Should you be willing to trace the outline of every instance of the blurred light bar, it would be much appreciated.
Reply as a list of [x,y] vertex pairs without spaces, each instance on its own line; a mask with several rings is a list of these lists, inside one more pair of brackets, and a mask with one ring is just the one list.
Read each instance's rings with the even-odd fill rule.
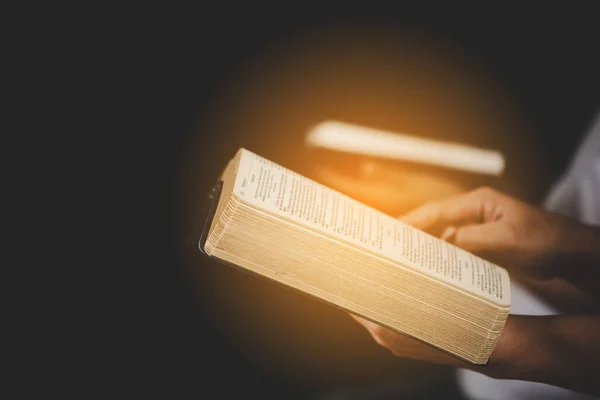
[[476,173],[499,176],[503,172],[505,165],[504,157],[500,152],[454,143],[420,138],[403,134],[383,131],[336,121],[326,121],[316,125],[307,135],[306,144],[313,147],[368,156],[421,163]]

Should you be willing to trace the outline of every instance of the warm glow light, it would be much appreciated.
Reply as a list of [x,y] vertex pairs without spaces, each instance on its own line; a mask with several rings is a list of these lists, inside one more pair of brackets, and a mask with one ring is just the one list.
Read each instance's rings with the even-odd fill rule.
[[306,137],[306,145],[338,151],[392,159],[422,163],[472,172],[498,176],[502,174],[505,164],[503,155],[499,152],[460,144],[420,138],[403,134],[383,131],[336,121],[328,121],[317,124]]
[[[230,157],[242,146],[278,164],[309,177],[392,216],[400,215],[427,201],[436,201],[483,184],[494,186],[500,181],[510,188],[509,192],[528,199],[540,187],[547,162],[542,156],[544,143],[537,140],[516,96],[472,54],[466,53],[442,38],[394,27],[336,25],[313,28],[292,38],[274,42],[236,67],[198,117],[197,135],[191,136],[182,162],[178,232],[186,238],[191,225],[199,220],[200,206]],[[415,363],[403,363],[375,343],[363,328],[340,310],[303,297],[282,287],[202,258],[196,253],[185,255],[198,300],[216,331],[231,343],[231,350],[243,355],[248,363],[270,375],[303,385],[342,383],[356,383],[357,379],[375,379],[392,371],[400,376],[404,370],[412,378],[406,383],[417,384],[431,374],[431,366],[422,364],[423,375],[415,373]],[[502,179],[489,179],[493,175],[455,174],[451,170],[378,162],[367,157],[332,157],[319,151],[307,151],[306,137],[308,130],[323,121],[341,121],[391,132],[401,132],[445,143],[464,143],[480,148],[500,150],[507,161]],[[451,149],[474,149],[466,146],[443,146],[443,160],[453,158]],[[376,135],[370,135],[369,141],[354,145],[362,151],[373,145]],[[439,147],[426,145],[428,159]],[[428,144],[428,140],[413,138],[413,143]],[[388,150],[398,145],[386,143],[382,148]]]

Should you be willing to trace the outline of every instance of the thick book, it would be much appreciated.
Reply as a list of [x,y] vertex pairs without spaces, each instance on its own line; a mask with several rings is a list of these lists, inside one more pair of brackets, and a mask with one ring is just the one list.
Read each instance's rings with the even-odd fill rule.
[[426,343],[470,363],[486,364],[509,314],[510,304],[510,280],[506,270],[453,245],[428,234],[334,190],[280,166],[245,149],[240,149],[228,164],[211,196],[210,209],[198,247],[209,256],[293,288],[398,332]]
[[501,176],[505,168],[504,156],[500,152],[467,145],[423,138],[394,132],[390,132],[337,121],[325,121],[314,126],[307,135],[305,142],[308,147],[364,156],[387,160],[403,161],[433,166],[482,175]]

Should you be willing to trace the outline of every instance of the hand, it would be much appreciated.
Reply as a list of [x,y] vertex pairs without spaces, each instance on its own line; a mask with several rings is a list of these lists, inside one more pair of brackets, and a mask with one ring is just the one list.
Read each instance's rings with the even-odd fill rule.
[[[550,281],[550,287],[537,286],[548,293],[565,297],[579,296],[579,300],[589,300],[590,293],[597,306],[600,278],[600,231],[560,216],[538,209],[490,189],[483,188],[436,203],[429,203],[401,218],[406,222],[443,238],[508,268],[514,273],[522,273],[535,281]],[[596,394],[600,393],[597,377],[593,370],[600,354],[600,318],[595,315],[570,315],[539,317],[510,315],[490,358],[489,364],[484,367],[470,365],[422,343],[358,317],[352,316],[366,328],[377,343],[385,347],[398,356],[471,369],[498,378],[527,380],[547,383]],[[577,282],[574,292],[560,282],[571,279]]]
[[600,394],[600,384],[597,378],[597,360],[600,355],[600,316],[593,315],[531,316],[510,315],[487,364],[483,366],[468,364],[422,343],[358,317],[352,316],[367,329],[377,343],[388,349],[397,356],[473,370],[495,378],[525,380],[551,384],[596,395]]
[[488,188],[481,188],[471,192],[423,206],[402,217],[403,221],[423,230],[427,231],[504,267],[514,272],[536,279],[550,279],[556,277],[568,279],[580,275],[588,277],[600,269],[600,231],[581,224],[573,220],[534,207]]
[[421,361],[425,361],[437,364],[461,367],[466,367],[466,363],[448,354],[417,340],[401,334],[389,329],[378,325],[370,321],[351,314],[351,316],[369,332],[376,343],[384,347],[390,351],[396,356]]

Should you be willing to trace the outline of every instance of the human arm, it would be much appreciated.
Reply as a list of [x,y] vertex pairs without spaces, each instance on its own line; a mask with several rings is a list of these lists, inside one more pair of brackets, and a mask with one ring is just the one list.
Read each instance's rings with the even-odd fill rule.
[[425,205],[403,216],[402,220],[412,225],[442,238],[508,269],[512,277],[522,282],[544,297],[552,298],[563,306],[561,311],[597,312],[600,299],[600,229],[582,224],[576,221],[532,206],[488,188],[482,188],[461,195]]
[[600,230],[536,208],[490,189],[479,189],[474,191],[423,206],[403,217],[404,221],[508,268],[513,279],[517,278],[550,300],[557,300],[563,310],[570,307],[580,315],[546,316],[542,317],[510,315],[486,367],[474,366],[463,362],[422,343],[368,321],[355,317],[371,334],[375,340],[398,356],[472,369],[497,378],[537,381],[593,393],[600,394],[600,384],[597,380],[599,369],[597,363],[600,356],[600,316],[598,312],[598,295],[600,287]]
[[559,316],[528,316],[510,315],[487,365],[479,366],[466,363],[423,343],[358,317],[353,317],[370,332],[375,341],[398,356],[445,365],[470,369],[498,379],[515,379],[546,383],[592,394],[600,395],[600,387],[598,359],[600,358],[600,315]]

